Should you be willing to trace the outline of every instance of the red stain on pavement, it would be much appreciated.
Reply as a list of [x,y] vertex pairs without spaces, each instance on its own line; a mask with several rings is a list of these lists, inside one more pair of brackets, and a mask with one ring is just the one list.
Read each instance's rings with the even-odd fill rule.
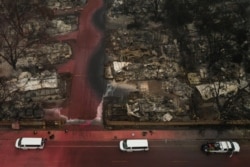
[[75,65],[75,61],[73,60],[69,60],[68,62],[63,65],[58,69],[58,73],[73,73],[74,72],[74,68],[73,68]]
[[63,65],[57,68],[59,73],[72,73],[72,83],[70,96],[67,105],[61,110],[62,114],[68,116],[68,118],[89,119],[95,118],[96,114],[96,110],[101,99],[97,97],[88,80],[88,75],[87,71],[90,59],[93,54],[97,48],[102,36],[102,35],[93,24],[92,21],[93,14],[100,8],[104,5],[102,0],[89,0],[87,4],[83,8],[79,16],[79,27],[78,31],[61,36],[56,37],[60,41],[67,41],[74,40],[75,42],[71,43],[74,55],[70,61]]

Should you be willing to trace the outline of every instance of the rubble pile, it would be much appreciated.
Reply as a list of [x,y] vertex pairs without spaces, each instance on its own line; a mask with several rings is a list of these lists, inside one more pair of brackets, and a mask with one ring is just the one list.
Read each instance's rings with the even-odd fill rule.
[[141,98],[140,98],[132,100],[130,99],[128,103],[126,104],[128,117],[129,116],[133,116],[139,118],[140,121],[166,121],[165,116],[166,114],[171,115],[172,119],[168,120],[168,121],[172,120],[173,117],[172,116],[171,114],[175,115],[175,105],[174,105],[172,100],[171,99],[167,99],[167,97],[161,96],[159,97],[155,96],[145,95]]
[[[124,115],[128,115],[126,119],[131,121],[135,120],[142,121],[167,121],[179,119],[180,115],[181,116],[189,117],[190,107],[191,109],[190,103],[190,99],[192,94],[193,89],[188,85],[179,81],[179,80],[175,78],[169,81],[138,81],[134,82],[137,86],[137,93],[131,90],[127,97],[123,97],[123,104],[120,105],[127,109],[125,110],[117,110],[116,105],[117,100],[113,101],[108,101],[106,104],[110,106],[108,109],[109,120],[118,120],[122,121],[124,119]],[[113,94],[107,96],[106,98],[108,99],[116,93],[114,91]],[[120,111],[120,119],[117,115],[118,111]],[[171,118],[172,119],[167,119],[164,117]],[[117,84],[119,85],[119,81]]]
[[[249,59],[243,56],[246,61],[240,63],[237,56],[241,55],[242,49],[246,51],[247,41],[245,37],[247,18],[241,13],[242,7],[240,3],[229,0],[226,2],[218,2],[211,4],[207,1],[179,1],[173,4],[173,1],[152,1],[115,0],[106,3],[108,4],[106,33],[108,34],[106,40],[106,54],[108,58],[107,62],[104,68],[105,72],[105,78],[111,82],[116,82],[116,85],[123,84],[129,84],[136,85],[139,96],[127,96],[127,93],[123,94],[112,94],[107,97],[108,107],[104,107],[108,121],[139,121],[144,122],[154,121],[158,122],[173,121],[199,120],[234,119],[241,119],[250,118],[250,114],[244,114],[248,105],[239,103],[238,97],[246,103],[250,95],[246,93],[249,88],[249,78],[245,70],[248,68],[247,63]],[[205,91],[198,89],[211,84],[215,85],[216,91],[209,88],[208,93],[211,97],[203,98],[204,94],[199,92]],[[225,84],[236,80],[245,84],[234,84],[230,87]],[[178,9],[183,8],[176,16],[170,12],[178,12],[174,8]],[[203,17],[211,16],[212,20],[207,20]],[[229,101],[235,99],[235,104]],[[246,6],[250,4],[242,1]],[[122,109],[117,109],[118,104]],[[208,114],[203,115],[203,110]],[[219,31],[223,28],[223,32]]]
[[[1,63],[0,73],[0,99],[1,103],[0,108],[0,120],[18,121],[22,119],[39,119],[38,121],[44,121],[44,107],[48,108],[61,106],[66,99],[68,76],[60,75],[56,72],[56,65],[64,63],[71,58],[72,54],[71,46],[67,43],[58,42],[53,38],[57,35],[61,35],[78,29],[78,16],[74,14],[75,12],[68,13],[67,10],[75,11],[75,8],[80,9],[88,1],[84,0],[48,0],[42,2],[35,0],[22,4],[17,4],[21,6],[19,7],[28,8],[33,5],[41,5],[41,10],[38,15],[32,15],[33,13],[24,12],[24,15],[18,13],[18,19],[23,20],[19,23],[15,24],[5,24],[9,27],[2,26],[3,33],[6,29],[6,33],[2,35],[3,40],[0,51],[2,56],[0,59]],[[3,15],[8,14],[8,10],[3,10]],[[17,28],[22,28],[22,31],[21,31]],[[21,8],[19,12],[23,12]],[[6,55],[10,55],[9,59]],[[28,13],[29,17],[25,16]]]
[[48,71],[44,71],[39,75],[34,77],[30,72],[23,72],[19,74],[18,78],[14,79],[11,80],[8,85],[10,85],[9,92],[20,91],[28,91],[41,89],[48,88],[56,88],[58,85],[58,77],[56,73],[54,72],[52,73]]
[[45,3],[46,1],[46,6],[48,6],[48,8],[56,10],[62,10],[74,8],[78,6],[81,6],[87,3],[87,0],[46,0]]
[[[166,79],[170,77],[175,77],[179,74],[180,76],[182,73],[181,69],[177,63],[169,63],[165,62],[161,63],[157,62],[149,63],[141,64],[141,63],[121,62],[114,62],[111,66],[114,72],[110,72],[106,71],[106,78],[114,78],[116,82],[117,81],[123,81],[128,79],[129,77],[129,80],[152,80],[156,79],[161,80]],[[117,63],[125,63],[128,65],[125,65],[122,69],[116,70],[115,67]],[[111,70],[110,68],[106,68],[106,70]]]
[[59,35],[67,33],[73,31],[77,30],[78,26],[78,17],[74,15],[68,15],[64,16],[61,16],[54,19],[49,22],[48,25],[46,32],[50,35]]
[[19,94],[23,96],[19,97],[22,99],[28,98],[33,100],[31,101],[43,101],[57,99],[55,100],[61,99],[61,101],[64,97],[63,96],[66,92],[66,83],[61,78],[55,71],[51,71],[45,70],[47,71],[43,71],[39,74],[35,74],[35,75],[29,72],[21,72],[18,76],[18,77],[7,81],[7,83],[5,87],[5,93],[8,93],[8,98],[5,100],[9,101],[13,100],[15,94]]
[[26,50],[28,56],[18,59],[17,63],[17,67],[21,68],[25,67],[34,66],[42,67],[42,66],[59,64],[64,62],[69,59],[72,55],[72,52],[71,47],[69,44],[65,43],[53,43],[51,44],[45,44],[47,45],[41,44],[37,44],[33,46],[33,47]]
[[16,79],[14,78],[6,82],[6,85],[0,91],[1,96],[5,94],[7,95],[5,101],[4,105],[1,106],[3,112],[0,113],[0,119],[11,119],[34,118],[39,119],[43,117],[44,113],[42,103],[44,103],[64,101],[64,95],[66,92],[66,86],[65,82],[61,79],[55,71],[44,71],[39,74],[33,75],[29,72],[21,72]]
[[[149,24],[145,21],[145,25],[141,26],[140,30],[127,27],[134,21],[130,18],[134,11],[138,13],[150,13],[143,20],[148,20],[151,13],[146,11],[150,9],[150,2],[146,1],[140,5],[146,5],[141,8],[133,4],[126,15],[122,12],[126,12],[122,9],[123,1],[116,0],[108,13],[108,24],[113,33],[109,33],[110,36],[107,40],[107,45],[106,52],[110,61],[109,61],[105,67],[105,78],[113,80],[118,83],[131,81],[135,82],[141,93],[140,98],[132,99],[127,99],[126,107],[127,113],[131,120],[136,119],[140,121],[169,121],[173,119],[177,116],[176,112],[186,113],[183,115],[188,115],[189,108],[185,105],[188,98],[185,94],[186,92],[190,99],[192,89],[187,85],[180,83],[176,77],[183,76],[183,68],[179,65],[180,57],[177,39],[174,39],[171,33],[167,30],[156,24]],[[139,82],[150,82],[155,80],[159,82],[160,87],[154,88],[152,89],[157,89],[157,92],[161,92],[160,96],[151,92],[151,88],[146,88]],[[126,26],[118,21],[120,17],[128,25]],[[108,111],[112,116],[112,108]],[[120,27],[116,29],[112,29],[117,26]],[[113,118],[117,120],[118,118]]]

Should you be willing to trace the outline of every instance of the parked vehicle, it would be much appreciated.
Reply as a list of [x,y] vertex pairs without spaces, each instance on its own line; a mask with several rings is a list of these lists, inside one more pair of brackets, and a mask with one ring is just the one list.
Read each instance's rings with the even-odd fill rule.
[[119,146],[120,146],[120,150],[123,151],[129,152],[138,151],[148,151],[149,149],[148,140],[146,139],[128,139],[120,141]]
[[201,147],[202,151],[204,151],[206,153],[236,153],[240,152],[240,147],[238,143],[234,141],[216,141],[214,142],[207,142],[207,143],[202,145]]
[[19,149],[27,150],[28,149],[43,149],[45,144],[45,140],[46,139],[37,137],[35,138],[28,137],[24,137],[22,138],[18,138],[15,143],[15,147]]

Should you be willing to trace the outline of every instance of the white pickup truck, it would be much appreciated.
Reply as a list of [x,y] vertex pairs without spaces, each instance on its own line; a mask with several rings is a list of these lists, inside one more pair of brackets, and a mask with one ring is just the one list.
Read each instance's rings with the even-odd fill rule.
[[217,141],[215,142],[208,142],[205,144],[203,144],[201,148],[202,150],[203,151],[207,153],[236,153],[240,152],[240,147],[238,143],[234,141]]

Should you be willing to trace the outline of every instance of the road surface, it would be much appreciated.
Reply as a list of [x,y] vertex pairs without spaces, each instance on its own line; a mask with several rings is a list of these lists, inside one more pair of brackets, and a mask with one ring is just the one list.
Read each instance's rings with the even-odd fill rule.
[[240,140],[241,148],[241,153],[234,155],[230,158],[228,154],[219,155],[217,154],[208,156],[200,151],[200,145],[206,141],[197,140],[183,141],[153,140],[149,140],[150,148],[149,152],[135,152],[129,153],[120,151],[118,145],[120,140],[115,140],[102,142],[80,141],[61,141],[51,140],[47,141],[46,146],[44,150],[19,150],[14,148],[14,140],[0,140],[1,147],[0,148],[1,153],[0,158],[1,159],[0,164],[1,167],[65,167],[167,167],[210,167],[214,166],[223,167],[245,167],[249,166],[250,144]]

